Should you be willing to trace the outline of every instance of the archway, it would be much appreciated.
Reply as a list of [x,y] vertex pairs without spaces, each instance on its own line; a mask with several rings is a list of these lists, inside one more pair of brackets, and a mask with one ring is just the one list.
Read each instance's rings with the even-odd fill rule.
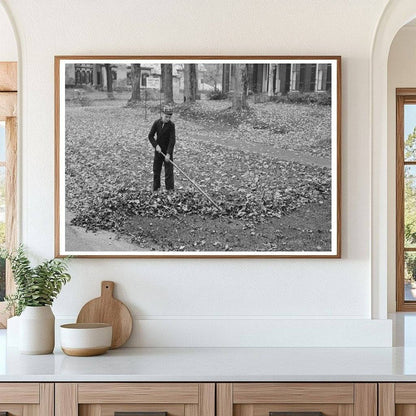
[[380,19],[374,38],[371,54],[371,94],[370,98],[371,114],[370,112],[371,122],[370,126],[372,150],[371,155],[371,175],[372,179],[371,192],[371,255],[372,285],[372,319],[387,319],[388,272],[390,263],[394,255],[389,248],[389,219],[394,213],[389,210],[389,206],[388,171],[388,94],[387,90],[388,76],[387,66],[390,47],[395,36],[401,27],[416,17],[416,3],[412,0],[392,0],[387,5]]

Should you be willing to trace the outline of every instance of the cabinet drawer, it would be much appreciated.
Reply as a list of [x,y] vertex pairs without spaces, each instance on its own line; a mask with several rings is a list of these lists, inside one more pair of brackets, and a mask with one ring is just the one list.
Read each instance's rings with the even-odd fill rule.
[[354,400],[353,384],[347,383],[295,383],[291,384],[285,383],[238,383],[233,385],[233,393],[234,403],[248,404],[259,403],[294,403],[298,402],[307,403],[339,403],[352,404]]
[[377,385],[373,383],[219,383],[217,387],[217,416],[359,416],[377,416]]
[[75,383],[58,383],[55,387],[56,416],[85,416],[89,415],[100,416],[113,416],[117,413],[140,413],[144,416],[158,416],[154,413],[165,414],[169,416],[215,416],[215,383]]
[[0,383],[0,414],[4,413],[10,416],[43,415],[41,416],[53,416],[54,412],[54,385],[51,383]]
[[13,403],[38,404],[40,400],[39,383],[0,383],[0,403]]
[[108,384],[90,383],[80,383],[78,386],[78,403],[171,403],[198,404],[199,400],[199,385],[196,383],[169,383],[165,384],[153,383],[112,383]]

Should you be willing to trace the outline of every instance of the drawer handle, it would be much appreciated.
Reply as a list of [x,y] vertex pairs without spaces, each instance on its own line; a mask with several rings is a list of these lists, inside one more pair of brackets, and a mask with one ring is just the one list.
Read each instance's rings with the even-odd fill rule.
[[324,416],[322,412],[314,412],[316,411],[306,412],[289,411],[287,412],[269,412],[269,416]]
[[[116,412],[115,411],[114,416],[167,416],[167,412],[142,412],[138,411],[140,412]],[[2,416],[1,413],[0,416]]]

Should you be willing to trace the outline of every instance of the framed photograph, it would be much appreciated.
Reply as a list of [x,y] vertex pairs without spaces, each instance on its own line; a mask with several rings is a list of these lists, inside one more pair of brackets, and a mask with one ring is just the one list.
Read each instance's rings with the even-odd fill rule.
[[55,124],[56,144],[55,253],[57,257],[69,255],[80,257],[251,257],[255,258],[294,257],[340,258],[341,254],[340,172],[341,108],[341,58],[337,56],[246,56],[230,57],[198,56],[131,57],[119,56],[55,56]]

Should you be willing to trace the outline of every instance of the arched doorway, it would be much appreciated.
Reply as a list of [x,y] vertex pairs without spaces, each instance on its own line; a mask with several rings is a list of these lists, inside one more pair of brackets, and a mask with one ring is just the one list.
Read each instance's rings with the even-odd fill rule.
[[388,104],[388,58],[391,45],[396,34],[400,28],[416,17],[416,3],[412,0],[392,0],[387,5],[380,19],[374,39],[371,55],[371,141],[372,145],[371,170],[372,183],[371,190],[371,225],[372,233],[371,237],[372,281],[372,319],[386,319],[388,308],[388,292],[392,290],[390,277],[395,263],[395,251],[392,247],[392,222],[394,222],[395,212],[394,206],[395,196],[390,182],[392,167],[392,157],[394,162],[394,156],[388,153],[390,146],[389,141],[395,139],[388,136],[388,121],[389,117]]

